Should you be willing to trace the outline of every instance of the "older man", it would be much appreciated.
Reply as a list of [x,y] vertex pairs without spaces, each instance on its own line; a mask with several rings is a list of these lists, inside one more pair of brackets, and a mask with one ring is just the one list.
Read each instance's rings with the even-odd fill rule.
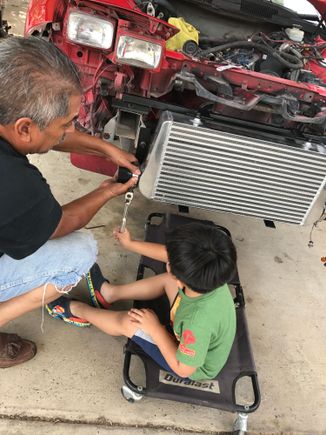
[[[91,154],[108,158],[118,165],[127,167],[137,175],[139,170],[131,163],[135,157],[99,139],[74,131],[74,121],[78,115],[81,97],[81,89],[78,72],[70,60],[50,43],[36,38],[19,38],[13,37],[0,42],[0,326],[40,306],[58,298],[60,292],[69,291],[88,271],[95,262],[97,253],[96,243],[90,233],[76,231],[85,226],[102,206],[112,198],[125,192],[134,184],[135,177],[126,184],[121,184],[112,179],[103,182],[97,189],[61,207],[54,197],[46,181],[36,167],[28,163],[27,154],[44,153],[53,150]],[[0,368],[7,368],[27,361],[37,353],[35,344],[14,334],[0,332]]]

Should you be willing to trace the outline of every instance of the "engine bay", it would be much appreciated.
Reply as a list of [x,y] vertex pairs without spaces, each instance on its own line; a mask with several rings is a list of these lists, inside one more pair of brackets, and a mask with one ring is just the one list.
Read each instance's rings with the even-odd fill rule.
[[322,79],[316,73],[316,68],[311,68],[312,63],[316,64],[318,71],[326,67],[324,52],[326,48],[326,32],[323,22],[318,15],[300,15],[289,9],[266,0],[232,0],[227,2],[220,0],[206,2],[197,0],[185,1],[177,1],[158,0],[154,1],[137,1],[138,5],[142,11],[165,21],[169,21],[174,25],[173,17],[181,17],[198,31],[198,40],[187,41],[180,50],[193,57],[200,57],[226,65],[239,66],[248,70],[254,71],[303,83],[309,83],[325,87],[326,77]]

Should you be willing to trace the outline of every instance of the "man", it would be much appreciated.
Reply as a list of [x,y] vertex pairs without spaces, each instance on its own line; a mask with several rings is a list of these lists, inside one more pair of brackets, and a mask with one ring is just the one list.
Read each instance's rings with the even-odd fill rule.
[[[53,45],[41,39],[12,37],[0,42],[0,328],[10,321],[36,308],[55,300],[60,293],[69,291],[88,271],[95,261],[97,253],[96,243],[91,234],[77,231],[86,225],[101,207],[112,198],[125,192],[133,186],[137,177],[133,177],[127,184],[121,184],[112,179],[103,182],[98,188],[84,196],[62,206],[55,200],[47,183],[38,170],[26,159],[28,154],[39,154],[54,150],[83,153],[106,157],[118,165],[129,168],[136,176],[140,172],[132,163],[135,157],[99,139],[74,130],[74,122],[78,115],[81,98],[81,87],[77,70],[71,61]],[[16,335],[0,332],[0,368],[7,368],[31,359],[37,353],[35,344]]]

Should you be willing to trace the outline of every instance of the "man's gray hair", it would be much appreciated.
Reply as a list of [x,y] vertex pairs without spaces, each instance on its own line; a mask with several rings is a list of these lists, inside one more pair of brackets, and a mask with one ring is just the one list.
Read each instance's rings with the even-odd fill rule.
[[46,128],[55,118],[68,116],[69,112],[69,102],[72,95],[81,93],[80,77],[77,68],[70,59],[52,44],[42,39],[34,37],[25,38],[19,37],[10,37],[0,41],[0,124],[5,125],[11,124],[24,117],[30,118],[42,129]]

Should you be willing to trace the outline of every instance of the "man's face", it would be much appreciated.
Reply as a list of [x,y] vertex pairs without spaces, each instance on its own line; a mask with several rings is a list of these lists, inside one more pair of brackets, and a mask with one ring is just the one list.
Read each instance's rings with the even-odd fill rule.
[[43,130],[41,130],[36,126],[36,130],[31,143],[31,149],[28,153],[46,153],[54,147],[63,141],[66,134],[74,132],[75,128],[74,123],[78,116],[81,100],[81,95],[74,95],[70,97],[69,112],[68,116],[62,117],[57,118],[53,121]]

